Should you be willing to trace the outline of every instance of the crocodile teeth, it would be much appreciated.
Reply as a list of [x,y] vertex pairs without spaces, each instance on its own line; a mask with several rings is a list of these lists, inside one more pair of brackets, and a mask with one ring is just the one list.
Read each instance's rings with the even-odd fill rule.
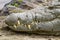
[[12,25],[16,28],[18,26],[14,25]]
[[34,24],[34,22],[30,23],[33,24]]
[[24,26],[27,27],[27,25]]
[[18,25],[20,25],[20,21],[18,19]]
[[28,25],[28,28],[31,29],[31,25]]

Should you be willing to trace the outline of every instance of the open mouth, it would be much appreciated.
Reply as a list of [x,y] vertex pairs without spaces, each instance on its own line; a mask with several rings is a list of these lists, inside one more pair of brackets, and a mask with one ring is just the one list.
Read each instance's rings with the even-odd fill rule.
[[22,21],[18,20],[16,25],[15,23],[13,26],[13,27],[17,28],[17,27],[22,25],[27,28],[30,29],[31,29],[33,25],[37,24],[39,22],[32,22],[28,24],[29,23],[25,24],[20,22]]

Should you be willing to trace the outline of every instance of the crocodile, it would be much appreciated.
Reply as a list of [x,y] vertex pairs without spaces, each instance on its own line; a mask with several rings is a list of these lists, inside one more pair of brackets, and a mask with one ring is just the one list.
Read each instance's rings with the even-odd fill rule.
[[51,34],[58,35],[59,34],[60,36],[60,6],[59,8],[60,2],[56,2],[58,3],[51,5],[53,6],[39,6],[33,9],[26,11],[22,13],[13,13],[7,16],[7,19],[6,17],[5,22],[8,26],[10,28],[15,31],[22,32],[36,33],[39,34]]

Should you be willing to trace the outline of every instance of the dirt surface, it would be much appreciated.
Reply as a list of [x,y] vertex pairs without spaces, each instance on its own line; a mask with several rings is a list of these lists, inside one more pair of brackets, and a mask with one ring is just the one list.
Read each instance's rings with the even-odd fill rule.
[[33,34],[23,33],[19,32],[15,32],[7,27],[7,26],[4,22],[6,16],[0,16],[0,40],[60,40],[60,36],[47,35],[43,35]]

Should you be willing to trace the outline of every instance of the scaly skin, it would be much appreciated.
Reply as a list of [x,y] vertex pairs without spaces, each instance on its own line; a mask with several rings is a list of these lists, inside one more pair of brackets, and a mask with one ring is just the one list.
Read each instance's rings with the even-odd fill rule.
[[54,33],[59,34],[60,30],[60,16],[59,18],[60,14],[60,9],[54,8],[55,4],[53,7],[53,9],[49,9],[48,10],[49,6],[48,7],[44,6],[41,6],[36,8],[22,13],[18,13],[14,14],[14,13],[11,14],[6,18],[5,23],[12,29],[16,31],[22,31],[35,33],[39,33],[40,35],[40,32],[46,32],[47,34],[50,33],[48,34],[52,33],[50,34],[56,34]]
[[13,0],[0,0],[0,9],[1,11],[4,7],[5,6]]

